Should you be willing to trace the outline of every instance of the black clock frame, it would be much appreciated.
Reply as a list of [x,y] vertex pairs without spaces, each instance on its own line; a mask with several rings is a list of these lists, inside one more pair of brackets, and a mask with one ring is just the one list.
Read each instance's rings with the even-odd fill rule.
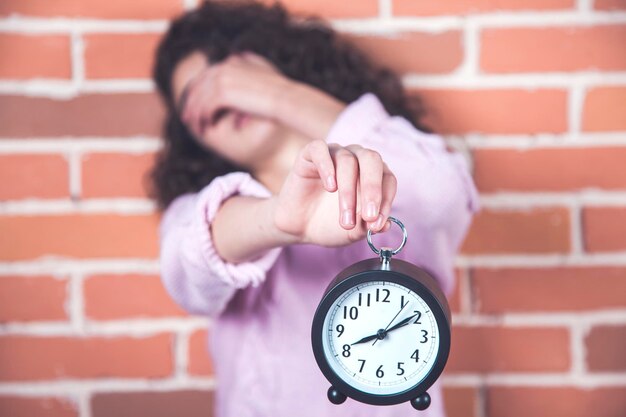
[[[449,355],[451,340],[451,325],[450,312],[447,300],[431,273],[408,262],[398,259],[390,259],[389,266],[386,270],[378,257],[358,262],[342,270],[329,285],[314,315],[311,333],[312,345],[315,358],[320,369],[328,381],[341,393],[360,402],[376,405],[391,405],[410,401],[425,393],[431,387],[441,374],[446,364]],[[339,297],[349,289],[371,281],[384,281],[397,283],[417,293],[426,303],[435,317],[438,326],[439,336],[439,348],[434,365],[428,375],[411,388],[397,394],[385,395],[366,393],[351,386],[335,373],[330,366],[324,354],[323,343],[322,339],[325,335],[324,322],[329,310]]]

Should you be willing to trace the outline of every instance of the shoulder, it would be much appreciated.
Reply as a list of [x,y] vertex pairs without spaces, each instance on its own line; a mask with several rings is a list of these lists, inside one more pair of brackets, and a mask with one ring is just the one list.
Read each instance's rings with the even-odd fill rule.
[[362,95],[354,101],[348,104],[339,115],[328,133],[327,138],[327,143],[336,143],[343,146],[359,142],[365,137],[378,125],[390,117],[377,96],[369,92]]
[[418,129],[408,120],[401,116],[389,114],[380,99],[373,92],[366,92],[357,99],[348,104],[336,119],[327,136],[327,142],[346,146],[352,144],[360,144],[365,141],[380,140],[387,142],[391,140],[412,143],[414,147],[419,141],[428,146],[446,147],[442,137],[435,133],[427,133]]

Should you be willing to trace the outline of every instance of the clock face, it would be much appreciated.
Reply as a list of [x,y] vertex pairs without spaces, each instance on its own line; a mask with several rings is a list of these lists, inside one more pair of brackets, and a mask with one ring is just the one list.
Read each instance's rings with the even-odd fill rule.
[[393,282],[379,280],[366,282],[347,290],[336,299],[328,310],[324,320],[322,340],[323,351],[329,365],[336,375],[351,386],[365,393],[376,395],[391,395],[403,392],[419,384],[430,372],[436,362],[440,339],[436,319],[430,308],[420,296],[406,287]]

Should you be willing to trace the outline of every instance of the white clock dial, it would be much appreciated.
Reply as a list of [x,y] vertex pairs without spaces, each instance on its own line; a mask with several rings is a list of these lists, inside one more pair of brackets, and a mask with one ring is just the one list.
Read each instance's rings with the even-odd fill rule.
[[349,289],[336,299],[325,318],[322,342],[327,361],[335,374],[355,388],[367,393],[379,395],[397,394],[413,387],[422,381],[434,366],[439,348],[439,334],[435,317],[427,304],[420,296],[402,285],[386,281],[371,281]]

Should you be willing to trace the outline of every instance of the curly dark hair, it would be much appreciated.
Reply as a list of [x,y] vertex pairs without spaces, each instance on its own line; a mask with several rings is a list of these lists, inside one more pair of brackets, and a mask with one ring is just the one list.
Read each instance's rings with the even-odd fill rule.
[[198,191],[218,176],[235,171],[246,171],[199,145],[179,118],[172,95],[171,78],[178,63],[193,52],[201,51],[211,63],[222,61],[231,54],[244,51],[252,51],[268,59],[287,77],[317,87],[347,104],[369,91],[378,97],[389,114],[403,116],[418,129],[428,133],[433,132],[418,121],[423,116],[423,108],[418,97],[407,98],[399,77],[387,68],[376,66],[355,46],[328,26],[324,20],[315,16],[291,16],[281,3],[266,5],[248,0],[213,1],[204,2],[197,8],[173,20],[157,48],[153,71],[153,77],[167,112],[163,133],[165,142],[151,173],[151,195],[155,198],[160,209],[166,208],[176,197],[185,193]]

